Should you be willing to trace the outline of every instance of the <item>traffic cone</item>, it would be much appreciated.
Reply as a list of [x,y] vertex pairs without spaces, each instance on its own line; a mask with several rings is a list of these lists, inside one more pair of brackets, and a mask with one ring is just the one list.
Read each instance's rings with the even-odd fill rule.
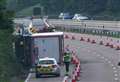
[[103,41],[99,41],[101,42],[98,44],[103,45]]
[[81,67],[78,67],[77,70],[77,80],[80,80],[80,72],[79,68]]
[[81,37],[80,41],[84,41],[84,39],[85,38]]
[[64,82],[67,82],[67,79],[65,79]]
[[67,35],[65,35],[65,39],[69,39],[69,36]]
[[107,42],[105,46],[110,46],[109,42]]
[[116,50],[120,50],[120,46],[117,46]]
[[72,36],[72,40],[75,40],[75,38],[76,37]]
[[96,44],[95,40],[92,40],[93,45],[95,42]]
[[88,37],[87,42],[90,42],[90,38],[89,39]]
[[72,82],[76,82],[75,75],[73,74],[72,78]]
[[109,46],[112,48],[114,48],[114,45],[112,44]]

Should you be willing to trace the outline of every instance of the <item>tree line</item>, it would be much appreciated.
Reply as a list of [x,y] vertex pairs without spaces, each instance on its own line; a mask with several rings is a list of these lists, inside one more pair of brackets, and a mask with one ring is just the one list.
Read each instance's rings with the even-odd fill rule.
[[[44,12],[48,14],[55,13],[66,12],[77,13],[75,12],[80,13],[93,15],[98,14],[104,12],[115,13],[119,13],[120,6],[119,3],[120,5],[120,0],[8,0],[9,2],[9,8],[14,9],[12,10],[18,11],[27,7],[32,6],[36,4],[40,3],[40,5],[44,7]],[[14,3],[14,5],[10,5],[12,4]]]

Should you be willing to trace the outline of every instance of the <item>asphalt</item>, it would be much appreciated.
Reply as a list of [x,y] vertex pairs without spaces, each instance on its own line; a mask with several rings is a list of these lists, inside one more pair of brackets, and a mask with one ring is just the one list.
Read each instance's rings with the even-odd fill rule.
[[[26,82],[63,82],[63,80],[65,76],[65,66],[63,64],[61,67],[61,76],[59,77],[49,75],[43,76],[39,78],[37,78],[35,77],[35,73],[31,73],[29,77],[28,76],[28,81]],[[73,74],[72,73],[73,68],[74,70],[74,65],[71,64],[70,66],[70,70],[69,75]]]
[[119,59],[118,58],[119,51],[117,51],[108,47],[102,46],[97,44],[93,44],[85,42],[81,42],[78,40],[65,40],[65,44],[67,45],[68,44],[73,48],[74,48],[75,51],[76,49],[77,54],[79,57],[81,61],[81,65],[82,69],[81,71],[82,71],[81,75],[80,79],[81,78],[80,82],[119,82],[119,70],[117,64]]

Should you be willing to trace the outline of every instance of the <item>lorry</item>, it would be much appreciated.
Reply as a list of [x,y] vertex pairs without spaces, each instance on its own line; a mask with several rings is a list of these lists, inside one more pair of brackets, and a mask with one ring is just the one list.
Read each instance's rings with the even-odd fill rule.
[[63,58],[62,56],[63,56],[64,45],[63,32],[47,32],[43,33],[35,33],[31,35],[31,40],[32,38],[31,42],[32,46],[31,44],[32,48],[31,46],[32,50],[31,49],[32,53],[31,51],[32,54],[32,61],[33,65],[36,63],[39,58],[49,57],[51,58],[55,58],[57,62],[57,63],[61,63]]
[[15,53],[19,61],[26,67],[28,67],[35,66],[35,65],[39,58],[49,57],[51,58],[55,58],[57,62],[61,64],[62,62],[63,56],[62,58],[64,47],[64,45],[63,32],[58,32],[53,30],[55,29],[51,26],[53,25],[48,24],[48,21],[46,20],[38,19],[35,19],[31,20],[31,22],[27,22],[27,24],[23,24],[22,27],[20,27],[22,33],[20,33],[19,35],[15,35],[18,36],[18,37],[15,42]]

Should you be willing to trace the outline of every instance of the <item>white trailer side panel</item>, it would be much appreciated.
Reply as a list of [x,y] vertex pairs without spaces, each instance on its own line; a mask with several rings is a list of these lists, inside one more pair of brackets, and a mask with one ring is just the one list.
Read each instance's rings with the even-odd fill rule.
[[50,57],[55,58],[58,62],[59,60],[60,53],[59,50],[59,37],[37,37],[39,38],[35,38],[34,41],[34,45],[37,46],[38,50],[38,57],[42,58],[45,57]]

